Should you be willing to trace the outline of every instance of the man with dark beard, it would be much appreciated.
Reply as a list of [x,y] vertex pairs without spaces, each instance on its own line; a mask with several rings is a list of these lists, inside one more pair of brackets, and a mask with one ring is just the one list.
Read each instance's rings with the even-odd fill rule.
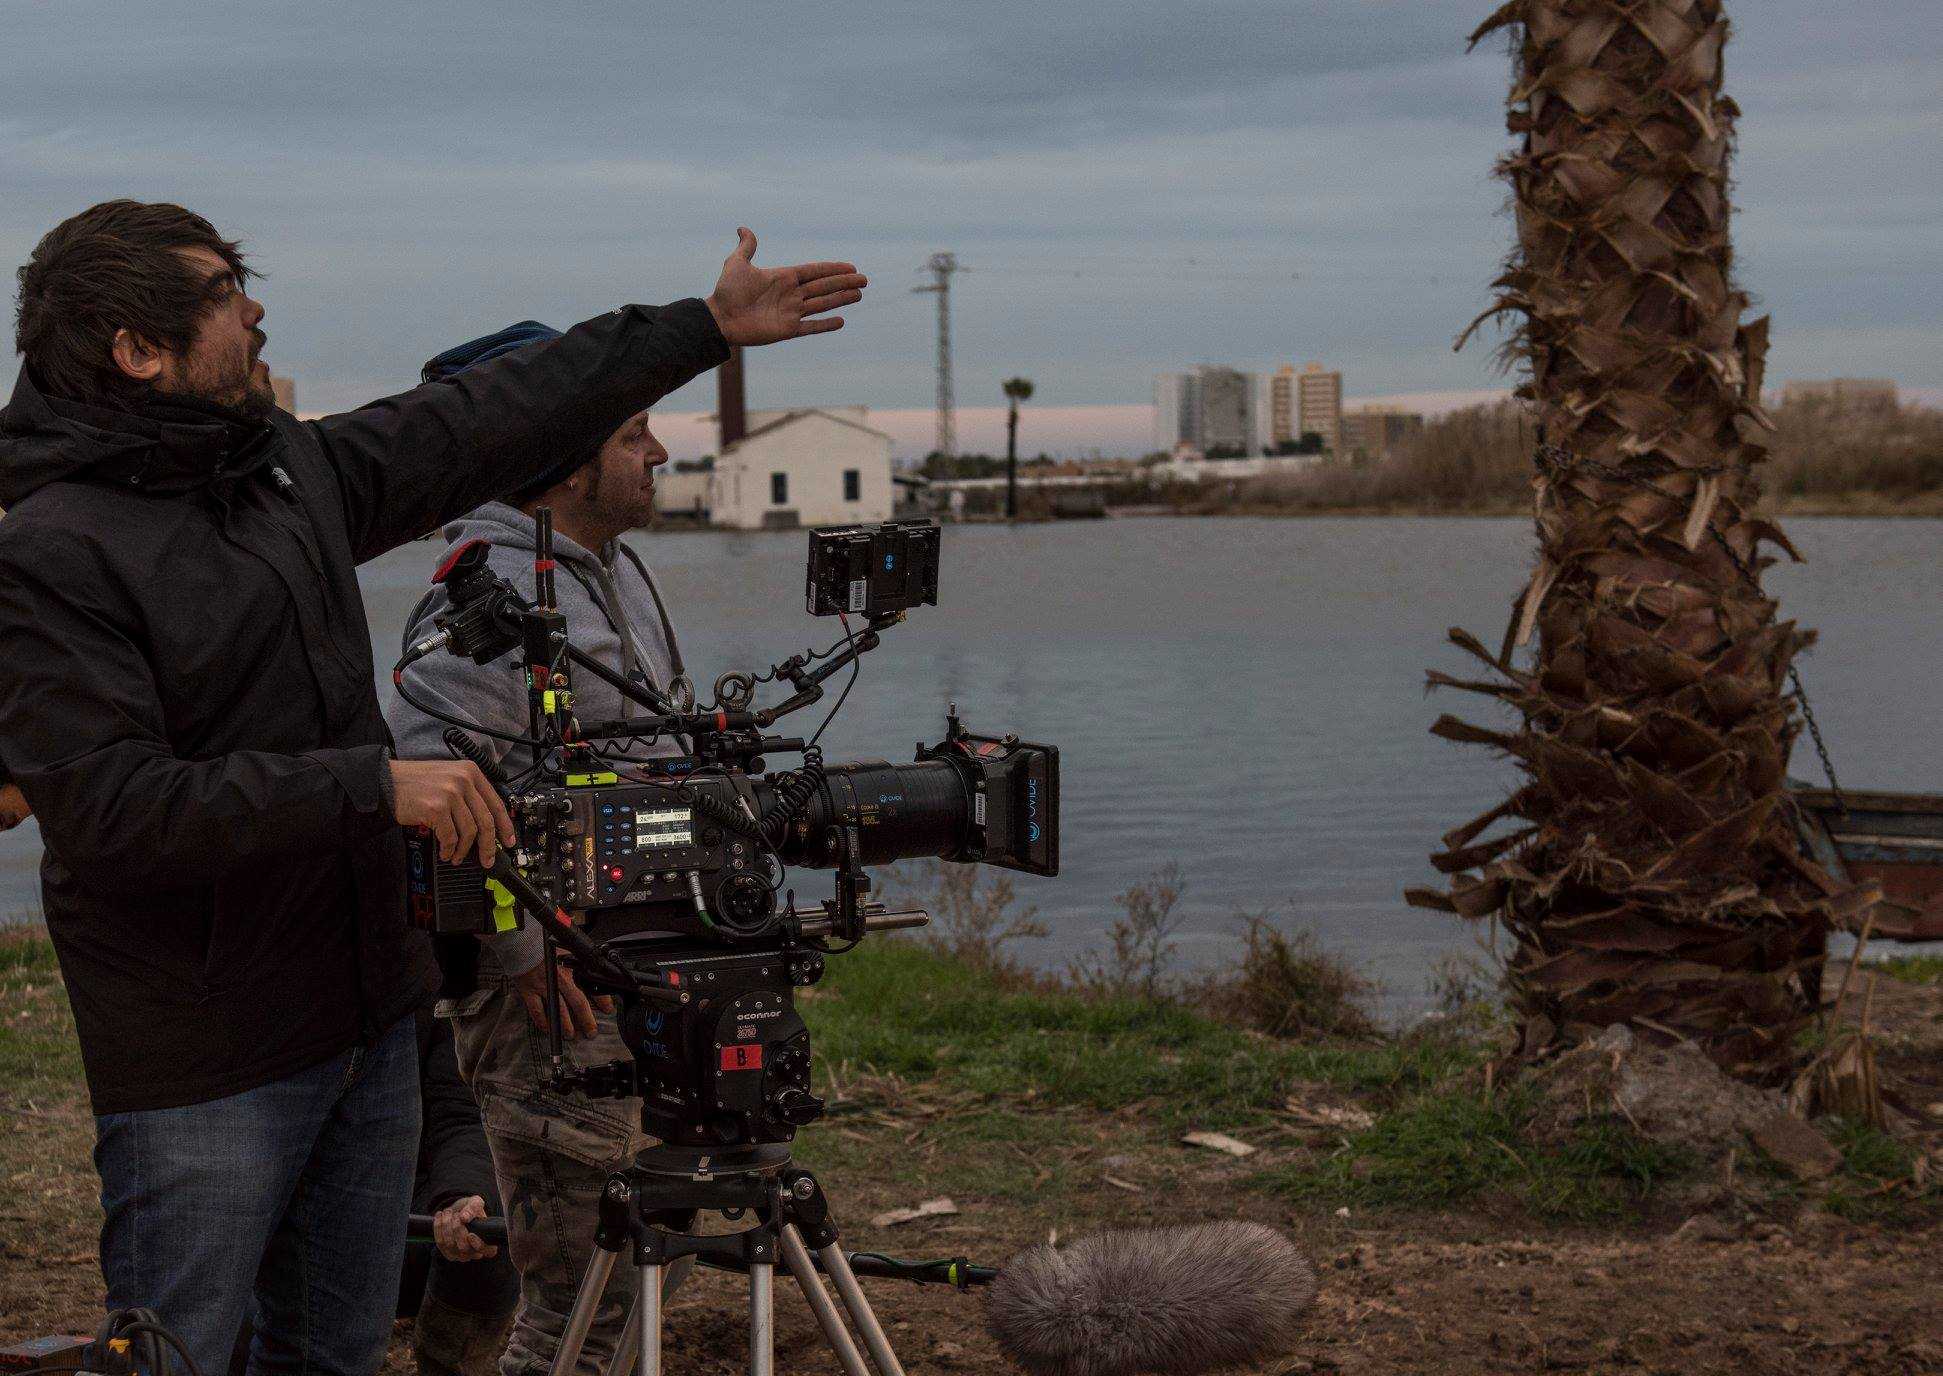
[[622,308],[450,380],[307,423],[276,410],[261,358],[263,315],[238,246],[182,207],[116,201],[93,207],[50,231],[20,272],[18,384],[0,420],[0,755],[41,824],[43,905],[73,1008],[94,1110],[103,1205],[102,1262],[110,1307],[149,1307],[183,1336],[203,1371],[221,1371],[246,1311],[255,1323],[250,1369],[367,1376],[381,1362],[397,1290],[419,1117],[413,1012],[428,991],[429,949],[404,921],[402,825],[430,827],[447,859],[474,852],[484,864],[514,835],[502,804],[471,763],[392,760],[354,566],[542,474],[565,446],[595,446],[624,420],[726,357],[728,349],[834,330],[865,284],[847,263],[757,269],[747,229],[708,299]]

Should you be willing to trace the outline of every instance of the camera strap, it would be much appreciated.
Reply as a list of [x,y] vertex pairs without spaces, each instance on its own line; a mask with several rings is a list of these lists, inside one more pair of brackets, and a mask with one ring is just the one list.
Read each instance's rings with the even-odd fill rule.
[[685,676],[685,668],[672,624],[656,582],[646,566],[635,551],[624,543],[616,541],[619,551],[626,557],[647,587],[654,602],[662,628],[673,671],[676,676]]
[[[671,667],[670,679],[684,675],[684,666],[670,618],[656,583],[639,556],[623,542],[615,540],[611,547],[624,555],[645,584],[655,605]],[[621,642],[624,655],[633,655],[641,649],[631,623],[620,606],[608,606],[608,599],[572,560],[561,560],[560,564],[578,581]],[[610,577],[606,585],[617,603],[621,596],[618,579],[611,576],[615,571],[615,561],[610,556],[601,562]],[[624,664],[619,668],[625,673],[628,666]],[[667,684],[654,685],[665,690]]]

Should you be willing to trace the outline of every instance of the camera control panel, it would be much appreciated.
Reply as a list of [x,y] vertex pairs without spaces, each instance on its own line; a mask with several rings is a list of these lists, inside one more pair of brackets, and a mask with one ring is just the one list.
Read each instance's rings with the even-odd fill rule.
[[688,875],[698,875],[710,891],[728,874],[761,872],[757,845],[749,838],[727,830],[703,816],[668,788],[651,786],[617,786],[571,790],[566,796],[567,807],[553,827],[555,851],[566,886],[560,901],[571,910],[690,899],[692,888]]

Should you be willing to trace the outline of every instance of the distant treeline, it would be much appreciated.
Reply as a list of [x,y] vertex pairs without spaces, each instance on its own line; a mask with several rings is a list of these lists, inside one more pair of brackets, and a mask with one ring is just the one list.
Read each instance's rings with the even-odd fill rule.
[[[1524,508],[1529,502],[1535,429],[1522,407],[1509,401],[1454,412],[1430,423],[1408,447],[1382,461],[1360,465],[1322,464],[1299,472],[1244,481],[1227,491],[1180,489],[1170,494],[1174,504],[1187,509],[1226,509],[1487,511]],[[1786,505],[1872,508],[1886,511],[1913,500],[1927,507],[1943,496],[1943,411],[1886,401],[1874,404],[1811,398],[1786,401],[1770,412],[1776,424],[1769,460],[1757,471],[1767,498]]]
[[[1008,467],[1004,457],[982,454],[965,454],[946,456],[934,451],[927,455],[917,467],[916,472],[926,478],[936,480],[981,479],[1004,476]],[[1032,458],[1020,456],[1018,463],[1022,472],[1029,474],[1031,470],[1055,466],[1056,461],[1044,452]]]

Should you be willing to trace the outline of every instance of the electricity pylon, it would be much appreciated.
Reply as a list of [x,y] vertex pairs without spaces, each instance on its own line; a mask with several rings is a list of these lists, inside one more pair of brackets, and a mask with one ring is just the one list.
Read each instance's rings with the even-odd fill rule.
[[936,393],[936,452],[947,458],[955,455],[955,411],[953,393],[949,308],[950,280],[953,275],[967,270],[950,251],[932,254],[923,270],[935,278],[932,284],[913,288],[913,292],[936,295],[938,299],[937,385]]

